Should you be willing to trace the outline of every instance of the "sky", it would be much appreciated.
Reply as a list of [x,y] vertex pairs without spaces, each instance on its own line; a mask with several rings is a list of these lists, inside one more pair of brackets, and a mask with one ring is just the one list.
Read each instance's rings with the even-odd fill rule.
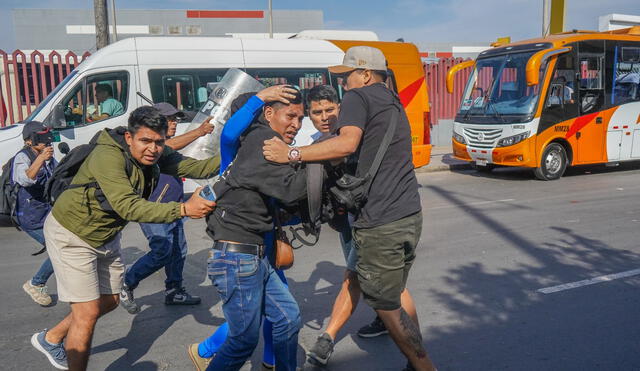
[[[391,41],[401,38],[408,42],[421,43],[454,43],[458,44],[496,41],[497,37],[509,36],[515,41],[539,36],[541,32],[542,0],[401,0],[391,1],[369,0],[333,0],[311,1],[273,0],[273,9],[311,9],[323,11],[325,29],[350,29],[375,31],[382,40]],[[640,15],[640,0],[565,0],[566,6],[565,29],[585,29],[598,30],[598,16],[613,13]],[[261,10],[267,8],[268,0],[236,0],[232,1],[196,0],[116,0],[117,8],[142,9],[208,9]],[[93,0],[0,0],[0,49],[12,50],[16,47],[11,18],[11,8],[93,8]]]

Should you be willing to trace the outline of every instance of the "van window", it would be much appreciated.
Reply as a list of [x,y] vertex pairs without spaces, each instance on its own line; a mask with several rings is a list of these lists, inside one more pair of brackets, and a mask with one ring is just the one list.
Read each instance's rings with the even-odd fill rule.
[[[331,84],[336,90],[338,94],[338,98],[341,102],[343,96],[346,91],[342,84],[343,83],[342,78],[335,75],[331,75],[330,80]],[[387,79],[386,84],[390,90],[397,93],[397,85],[394,71],[388,68],[387,73]]]
[[228,69],[155,69],[148,72],[149,81],[152,99],[155,102],[167,102],[173,105],[180,110],[193,111],[197,111],[207,99],[209,94],[208,87],[213,83],[219,82]]
[[129,77],[127,71],[118,71],[101,74],[93,75],[84,79],[62,100],[62,104],[65,109],[65,118],[68,126],[79,126],[89,124],[122,115],[126,112],[128,92]]
[[303,97],[303,101],[306,101],[306,95],[309,90],[315,86],[329,84],[329,73],[327,69],[289,68],[250,68],[245,71],[267,87],[275,85],[284,84],[293,85],[300,89]]
[[630,102],[640,101],[640,47],[616,45],[614,52],[613,82],[612,87],[613,92],[611,100],[613,105],[618,105]]

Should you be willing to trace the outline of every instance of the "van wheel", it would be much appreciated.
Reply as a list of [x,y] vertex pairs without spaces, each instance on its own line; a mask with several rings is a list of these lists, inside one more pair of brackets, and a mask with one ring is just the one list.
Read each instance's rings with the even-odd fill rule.
[[471,165],[473,169],[479,172],[484,173],[491,173],[495,166],[494,164],[488,164],[484,166],[478,165],[476,163],[472,163]]
[[544,150],[541,160],[540,167],[536,168],[534,172],[536,177],[541,180],[555,180],[560,178],[564,173],[568,164],[566,149],[558,143],[551,143]]

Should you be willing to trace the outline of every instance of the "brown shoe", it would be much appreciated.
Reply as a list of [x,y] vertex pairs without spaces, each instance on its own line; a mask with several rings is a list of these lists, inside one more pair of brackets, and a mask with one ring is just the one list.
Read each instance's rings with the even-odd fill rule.
[[205,371],[212,359],[213,358],[204,358],[199,356],[198,349],[198,343],[195,343],[188,346],[187,351],[197,371]]
[[23,290],[31,297],[33,301],[42,306],[47,306],[51,304],[52,300],[51,296],[47,292],[47,286],[44,285],[40,286],[36,286],[32,285],[31,280],[29,280],[23,284]]

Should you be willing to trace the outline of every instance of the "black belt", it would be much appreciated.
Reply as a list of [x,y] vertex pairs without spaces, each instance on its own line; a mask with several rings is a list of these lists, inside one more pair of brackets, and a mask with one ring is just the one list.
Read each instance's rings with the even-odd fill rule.
[[232,242],[215,241],[213,248],[220,251],[227,252],[239,253],[256,255],[260,257],[260,258],[264,257],[264,245],[254,244],[248,244]]

